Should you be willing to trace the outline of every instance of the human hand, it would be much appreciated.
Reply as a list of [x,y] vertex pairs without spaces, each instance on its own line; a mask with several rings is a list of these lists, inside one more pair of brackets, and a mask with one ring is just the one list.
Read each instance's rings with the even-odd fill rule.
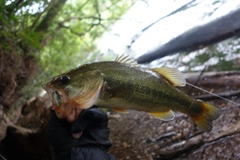
[[[70,150],[73,147],[89,147],[98,148],[103,151],[107,151],[110,147],[113,144],[108,140],[109,136],[108,119],[107,115],[102,111],[95,107],[91,108],[86,110],[76,110],[69,116],[65,119],[58,119],[54,111],[51,112],[49,123],[47,130],[47,135],[57,156],[60,153]],[[74,134],[77,135],[74,139]]]

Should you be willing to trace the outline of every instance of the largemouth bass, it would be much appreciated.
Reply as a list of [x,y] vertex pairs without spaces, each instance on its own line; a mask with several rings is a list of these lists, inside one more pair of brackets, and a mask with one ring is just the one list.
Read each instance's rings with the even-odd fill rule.
[[148,112],[154,116],[163,120],[171,120],[175,117],[173,111],[179,111],[188,115],[202,131],[211,131],[212,127],[212,121],[216,119],[220,116],[221,110],[217,107],[199,100],[196,100],[188,96],[184,93],[178,90],[175,86],[185,86],[186,82],[181,72],[176,69],[167,67],[155,68],[145,68],[141,67],[130,59],[122,56],[113,61],[96,62],[83,65],[53,78],[50,82],[46,83],[43,87],[52,99],[53,108],[59,118],[66,118],[70,113],[73,108],[87,109],[95,105],[99,107],[108,108],[123,112],[129,109],[131,109]]

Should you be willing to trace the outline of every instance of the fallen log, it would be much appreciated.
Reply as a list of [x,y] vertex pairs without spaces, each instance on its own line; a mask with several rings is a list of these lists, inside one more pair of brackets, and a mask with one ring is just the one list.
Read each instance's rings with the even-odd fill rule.
[[217,93],[211,94],[206,94],[195,96],[194,97],[195,99],[208,100],[218,99],[220,97],[216,97],[216,95],[220,96],[221,97],[226,98],[234,96],[240,95],[240,90],[235,90],[237,91],[229,91]]
[[[218,87],[230,87],[237,90],[240,86],[240,82],[239,80],[240,76],[240,72],[238,71],[225,71],[221,72],[212,72],[194,73],[184,73],[184,77],[185,77],[187,82],[191,84],[195,85],[199,87],[209,88],[213,88],[215,89]],[[187,85],[188,89],[192,87]]]
[[204,47],[221,41],[231,37],[239,35],[240,31],[240,9],[236,9],[238,10],[233,11],[228,14],[217,19],[204,25],[196,27],[187,31],[184,33],[171,40],[167,43],[161,46],[156,49],[145,54],[141,56],[136,59],[138,63],[142,64],[143,63],[148,63],[154,60],[176,53],[186,51],[192,51],[200,49]]

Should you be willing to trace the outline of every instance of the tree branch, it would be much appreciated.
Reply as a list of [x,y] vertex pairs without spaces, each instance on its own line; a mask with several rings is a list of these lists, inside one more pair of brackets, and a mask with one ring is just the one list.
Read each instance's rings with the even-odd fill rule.
[[74,30],[69,27],[64,25],[65,24],[59,23],[58,22],[59,27],[56,29],[63,28],[70,30],[70,32],[74,34],[79,36],[83,36],[85,33],[86,32],[82,33],[78,33],[74,31]]
[[56,16],[57,14],[66,2],[68,0],[57,0],[55,4],[53,4],[51,8],[49,10],[44,18],[41,22],[37,27],[35,30],[37,32],[44,32],[42,33],[46,32],[53,20]]

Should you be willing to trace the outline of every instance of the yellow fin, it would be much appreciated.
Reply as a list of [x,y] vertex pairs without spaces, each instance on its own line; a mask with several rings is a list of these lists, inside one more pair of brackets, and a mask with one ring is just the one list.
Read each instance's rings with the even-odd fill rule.
[[174,86],[180,86],[182,87],[186,85],[186,81],[182,73],[178,70],[174,68],[166,67],[163,67],[159,68],[152,68],[151,70],[161,75],[165,78]]
[[139,64],[132,58],[128,56],[130,55],[124,54],[121,55],[116,57],[115,61],[121,63],[129,64],[130,65],[139,67]]
[[150,114],[157,118],[158,118],[162,120],[169,121],[173,119],[174,119],[175,116],[174,113],[170,110],[163,112],[151,112]]
[[111,108],[111,110],[118,112],[124,113],[128,113],[128,110],[127,109],[117,108]]

